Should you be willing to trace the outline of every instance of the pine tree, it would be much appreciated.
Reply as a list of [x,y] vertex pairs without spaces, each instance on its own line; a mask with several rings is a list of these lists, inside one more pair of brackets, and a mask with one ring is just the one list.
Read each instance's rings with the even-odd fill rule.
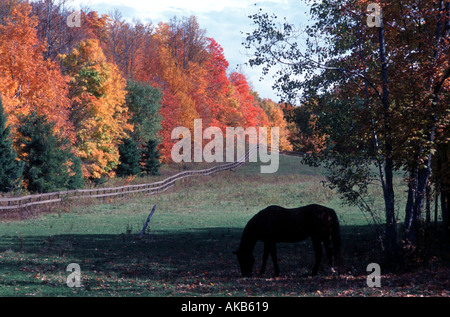
[[130,134],[134,140],[143,145],[148,139],[156,139],[161,128],[161,123],[162,117],[159,112],[161,108],[162,94],[160,90],[142,82],[132,80],[128,80],[126,88],[127,93],[126,98],[126,103],[130,117],[130,121],[134,128],[133,132]]
[[131,138],[123,139],[123,143],[119,147],[120,163],[117,168],[116,174],[121,177],[126,176],[134,175],[138,174],[141,170],[140,161],[140,155],[137,142]]
[[34,111],[27,116],[21,116],[20,121],[21,125],[18,129],[20,136],[18,140],[18,146],[21,150],[19,157],[25,162],[24,173],[24,177],[27,188],[30,192],[49,192],[68,188],[81,187],[83,183],[81,173],[80,160],[75,159],[70,150],[69,142],[65,139],[59,138],[54,132],[54,122],[47,122],[46,115],[39,115]]
[[74,154],[70,153],[70,159],[72,164],[70,168],[70,177],[66,186],[68,190],[83,188],[85,184],[81,165],[82,163],[81,159],[74,155]]
[[159,160],[161,155],[157,148],[158,144],[156,140],[150,139],[145,145],[143,149],[141,157],[142,167],[143,171],[148,175],[159,175],[159,169],[161,165]]
[[10,127],[6,125],[7,121],[7,117],[4,111],[1,96],[0,99],[0,192],[7,192],[13,189],[18,186],[23,170],[23,166],[22,162],[18,161],[16,152],[12,146],[12,142],[10,138]]

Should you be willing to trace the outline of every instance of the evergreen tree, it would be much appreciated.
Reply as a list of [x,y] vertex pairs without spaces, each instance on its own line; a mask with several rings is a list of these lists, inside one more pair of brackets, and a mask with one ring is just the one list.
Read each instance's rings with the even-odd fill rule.
[[18,140],[18,146],[21,150],[20,157],[25,163],[24,174],[24,178],[27,185],[27,189],[31,192],[49,192],[64,189],[72,189],[82,187],[83,183],[82,178],[80,160],[75,158],[71,152],[69,142],[65,139],[61,139],[56,136],[53,131],[54,122],[47,123],[47,118],[43,115],[38,115],[35,111],[26,116],[20,116],[20,122],[21,124],[18,130],[20,136]]
[[123,139],[123,143],[119,146],[120,162],[118,166],[116,171],[117,175],[122,177],[125,176],[136,175],[141,171],[140,160],[140,155],[137,142],[131,138]]
[[81,166],[82,162],[81,159],[74,155],[74,154],[70,153],[70,159],[72,164],[70,168],[70,177],[66,186],[68,190],[83,188],[85,185],[85,183],[83,175]]
[[141,157],[142,167],[143,171],[148,175],[159,175],[159,169],[161,165],[159,160],[161,155],[157,148],[158,144],[156,140],[150,139],[144,146]]
[[128,79],[126,89],[127,93],[126,98],[126,102],[130,116],[130,120],[135,130],[131,134],[134,140],[136,140],[139,144],[143,145],[147,139],[158,139],[158,133],[161,128],[161,123],[162,117],[159,112],[161,107],[162,94],[160,90],[151,86],[148,84]]
[[12,190],[19,185],[19,184],[23,170],[23,163],[17,160],[17,154],[12,145],[12,142],[10,136],[10,127],[6,125],[7,121],[7,117],[4,111],[1,96],[0,99],[0,192],[7,192]]

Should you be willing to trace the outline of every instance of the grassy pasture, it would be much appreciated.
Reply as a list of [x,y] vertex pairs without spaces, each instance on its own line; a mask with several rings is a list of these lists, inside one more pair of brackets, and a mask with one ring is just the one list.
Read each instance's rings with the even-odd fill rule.
[[[51,213],[24,220],[4,221],[0,224],[0,296],[370,296],[449,295],[450,286],[448,266],[442,264],[445,259],[437,257],[422,271],[399,274],[382,273],[382,288],[368,288],[366,282],[366,265],[377,261],[381,247],[376,241],[374,228],[368,224],[368,218],[360,210],[341,205],[336,194],[321,183],[323,177],[320,169],[300,165],[300,158],[280,156],[280,170],[275,174],[260,174],[258,164],[250,163],[234,171],[227,171],[211,176],[184,179],[168,192],[155,196],[119,200],[102,204],[72,206],[70,211],[55,210]],[[243,228],[252,215],[271,204],[293,207],[310,203],[320,203],[336,209],[342,229],[344,265],[340,275],[327,275],[325,265],[318,277],[308,277],[314,258],[310,240],[294,244],[278,244],[278,256],[282,276],[272,279],[272,264],[269,260],[265,276],[242,278],[233,251],[237,248]],[[81,288],[71,288],[66,285],[67,275],[66,268],[69,263],[79,263],[81,270]],[[371,193],[373,210],[383,211],[382,193],[374,186]],[[154,203],[157,207],[145,236],[139,240],[138,235]],[[255,252],[257,270],[261,262],[262,244],[258,242]],[[404,207],[399,201],[399,211]]]

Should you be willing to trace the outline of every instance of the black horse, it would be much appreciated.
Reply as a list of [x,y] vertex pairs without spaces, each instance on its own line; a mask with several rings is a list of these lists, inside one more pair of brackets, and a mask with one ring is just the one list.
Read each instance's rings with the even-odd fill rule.
[[261,240],[264,244],[264,249],[263,260],[260,274],[264,273],[269,252],[272,258],[274,266],[274,275],[278,276],[280,271],[278,266],[276,250],[276,243],[281,242],[296,242],[304,240],[311,236],[315,254],[315,263],[312,271],[312,275],[316,275],[322,258],[322,244],[324,245],[329,262],[330,268],[334,272],[334,264],[339,261],[340,245],[340,229],[338,219],[334,210],[317,204],[313,204],[302,207],[289,209],[278,206],[270,206],[262,210],[249,220],[244,230],[238,251],[233,252],[237,255],[242,275],[246,277],[251,276],[254,262],[253,250],[257,241]]

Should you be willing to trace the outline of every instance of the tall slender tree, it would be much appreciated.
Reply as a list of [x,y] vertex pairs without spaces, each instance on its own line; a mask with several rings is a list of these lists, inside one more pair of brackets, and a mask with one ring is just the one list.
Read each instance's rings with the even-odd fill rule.
[[149,140],[145,145],[142,151],[141,159],[142,165],[142,170],[148,175],[159,175],[159,170],[161,165],[160,160],[160,153],[158,148],[158,144],[156,140]]
[[162,117],[160,113],[162,94],[160,90],[146,83],[128,79],[126,89],[126,106],[127,104],[130,119],[130,123],[134,128],[131,134],[132,138],[140,145],[144,145],[148,139],[157,139],[159,136],[159,132],[161,129],[161,121]]
[[23,171],[23,162],[18,161],[16,151],[15,151],[10,133],[10,128],[7,124],[7,117],[4,111],[1,96],[0,97],[0,192],[8,192],[19,186],[20,181]]
[[140,161],[140,153],[137,142],[131,138],[123,139],[123,143],[119,146],[120,162],[117,168],[116,175],[122,177],[129,176],[138,174],[141,170]]

